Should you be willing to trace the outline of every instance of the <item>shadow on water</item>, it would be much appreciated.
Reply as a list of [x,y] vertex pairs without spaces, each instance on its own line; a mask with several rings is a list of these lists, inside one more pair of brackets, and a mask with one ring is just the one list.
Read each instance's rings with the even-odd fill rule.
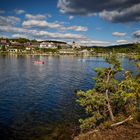
[[64,124],[56,124],[49,126],[42,125],[34,126],[30,127],[30,125],[25,123],[24,125],[28,125],[28,127],[24,126],[20,126],[20,130],[19,128],[13,129],[7,127],[7,128],[2,125],[1,124],[0,131],[0,136],[1,140],[72,140],[74,136],[79,130],[76,127],[74,130],[74,126],[71,126],[73,125],[62,123]]

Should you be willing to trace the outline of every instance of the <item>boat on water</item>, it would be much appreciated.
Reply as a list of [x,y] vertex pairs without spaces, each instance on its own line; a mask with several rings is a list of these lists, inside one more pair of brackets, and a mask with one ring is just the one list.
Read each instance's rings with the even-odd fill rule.
[[39,61],[34,61],[34,64],[44,64],[44,61],[43,61],[37,60]]

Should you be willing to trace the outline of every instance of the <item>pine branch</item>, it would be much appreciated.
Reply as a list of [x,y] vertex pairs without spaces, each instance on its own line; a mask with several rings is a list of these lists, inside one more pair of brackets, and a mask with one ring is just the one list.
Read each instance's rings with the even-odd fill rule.
[[128,118],[120,122],[112,124],[111,127],[117,126],[122,124],[128,121],[133,120],[132,116],[130,115]]

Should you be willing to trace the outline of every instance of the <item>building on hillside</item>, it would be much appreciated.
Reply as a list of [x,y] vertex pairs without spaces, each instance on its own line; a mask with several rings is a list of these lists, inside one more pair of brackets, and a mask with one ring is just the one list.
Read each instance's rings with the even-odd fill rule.
[[16,41],[10,41],[10,46],[16,47],[19,46],[25,47],[23,46],[25,45]]
[[9,48],[6,50],[10,53],[22,53],[24,51],[22,49],[16,48]]
[[91,52],[86,49],[83,49],[85,50],[81,50],[79,53],[82,55],[86,55],[87,57],[90,53]]
[[33,47],[31,46],[26,46],[25,49],[27,51],[32,51]]
[[75,54],[75,51],[72,49],[62,49],[58,51],[60,52],[58,53],[63,54]]
[[59,43],[55,43],[57,47],[57,48],[62,49],[67,49],[71,48],[71,45],[68,44],[64,42],[57,42]]
[[7,40],[4,40],[4,39],[0,41],[1,44],[6,44],[7,42]]
[[72,48],[75,49],[77,49],[81,48],[80,45],[74,42],[72,44]]
[[50,42],[41,42],[40,44],[40,48],[45,48],[56,49],[58,47],[54,44],[56,43]]
[[25,44],[24,42],[24,47],[32,46],[32,43],[30,42],[26,42]]
[[7,40],[3,39],[1,40],[0,41],[0,47],[4,46],[5,47],[9,47],[9,42]]
[[16,52],[14,53],[20,52],[24,52],[25,49],[24,44],[25,43],[20,43],[16,41],[10,41],[10,45],[7,50],[9,52]]
[[56,41],[45,41],[40,43],[40,48],[51,48],[56,49],[56,48],[60,49],[64,49],[71,48],[71,45],[67,44],[66,42]]
[[31,46],[34,48],[39,48],[40,47],[40,43],[38,42],[32,42]]

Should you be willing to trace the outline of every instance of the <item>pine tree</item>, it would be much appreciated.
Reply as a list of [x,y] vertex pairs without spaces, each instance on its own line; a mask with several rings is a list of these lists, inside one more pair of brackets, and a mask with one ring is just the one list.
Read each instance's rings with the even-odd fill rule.
[[129,71],[125,71],[124,78],[123,80],[119,82],[115,77],[117,73],[121,71],[122,69],[120,63],[117,59],[115,55],[113,55],[109,57],[105,60],[110,64],[110,67],[106,68],[96,68],[97,77],[95,78],[96,84],[94,88],[85,92],[84,91],[80,91],[77,93],[78,97],[77,101],[81,106],[85,108],[85,110],[88,115],[88,117],[84,119],[80,119],[81,127],[82,131],[83,130],[94,128],[101,123],[104,122],[108,121],[110,119],[112,123],[114,122],[116,117],[121,114],[125,117],[127,117],[131,115],[133,116],[137,116],[137,120],[140,121],[140,65],[139,60],[137,64],[137,65],[139,73],[137,77],[133,77],[131,72]]
[[105,60],[110,64],[110,67],[108,68],[96,68],[97,78],[94,80],[96,80],[96,84],[94,88],[94,89],[87,91],[88,92],[79,91],[77,95],[78,95],[78,100],[77,100],[80,105],[85,108],[86,112],[89,116],[89,117],[84,120],[80,119],[81,125],[81,129],[88,129],[96,127],[97,124],[109,118],[112,120],[110,121],[114,121],[113,107],[112,98],[113,94],[116,93],[116,92],[118,88],[118,82],[115,78],[115,76],[120,70],[121,72],[121,66],[119,61],[117,60],[115,55],[113,55],[109,57]]

